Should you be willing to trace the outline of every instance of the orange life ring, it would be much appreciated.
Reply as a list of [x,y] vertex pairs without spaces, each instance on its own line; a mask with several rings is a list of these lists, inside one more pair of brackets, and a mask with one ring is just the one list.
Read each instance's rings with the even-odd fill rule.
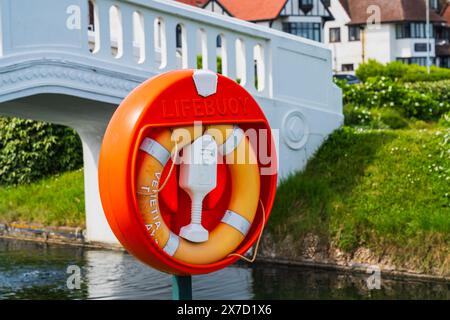
[[[99,161],[99,189],[104,213],[113,232],[124,248],[142,262],[163,272],[180,275],[192,275],[210,273],[226,267],[237,261],[259,240],[263,228],[269,217],[276,191],[277,179],[276,146],[269,123],[257,102],[244,88],[229,78],[203,70],[179,70],[164,73],[146,81],[132,91],[120,105],[112,117],[104,136]],[[175,145],[169,135],[182,129],[192,132],[191,138],[176,142],[177,149],[192,147],[200,136],[233,128],[233,136],[242,133],[234,125],[246,132],[251,139],[243,138],[238,148],[252,158],[258,150],[257,163],[237,164],[227,159],[228,164],[217,164],[216,187],[204,199],[202,226],[209,232],[210,240],[206,243],[191,243],[172,234],[182,234],[181,229],[189,223],[189,212],[193,216],[193,210],[189,210],[190,196],[174,178],[180,170],[180,181],[183,166],[170,166],[174,174],[166,178],[170,161],[166,161]],[[215,149],[220,143],[224,150],[233,150],[228,157],[239,156],[232,139],[216,137]],[[154,156],[143,150],[155,143],[146,138],[155,140],[161,148]],[[251,225],[245,238],[246,229],[240,233],[239,216],[247,219],[243,226]],[[155,203],[163,221],[155,221],[149,216],[155,208]],[[267,133],[266,139],[252,138],[255,130]],[[170,250],[170,237],[178,242],[177,250]],[[153,235],[149,224],[160,222]],[[200,121],[206,130],[197,133],[194,129],[200,128]],[[152,194],[153,190],[161,190],[161,183],[166,185],[163,191]]]
[[[162,172],[174,149],[180,150],[184,145],[190,143],[190,139],[184,140],[183,145],[176,146],[172,138],[173,132],[177,137],[177,130],[162,129],[152,138],[145,138],[140,147],[139,164],[136,169],[137,174],[136,185],[138,205],[143,219],[148,231],[158,245],[165,253],[182,262],[192,264],[200,265],[213,263],[224,258],[235,250],[244,239],[255,217],[259,201],[260,185],[260,175],[255,152],[248,139],[240,128],[229,125],[218,125],[216,126],[209,126],[206,130],[216,141],[228,167],[231,178],[231,197],[228,208],[221,221],[214,230],[210,231],[209,238],[206,242],[196,243],[186,240],[170,231],[161,214],[158,202],[158,191],[160,187]],[[187,130],[193,141],[196,137],[192,126]]]

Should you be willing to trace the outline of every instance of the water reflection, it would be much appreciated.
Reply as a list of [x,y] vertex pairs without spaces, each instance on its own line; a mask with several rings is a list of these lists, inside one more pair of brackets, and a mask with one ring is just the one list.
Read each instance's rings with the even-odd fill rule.
[[[131,256],[123,252],[103,250],[97,250],[0,239],[0,299],[171,299],[171,277],[149,268],[137,261]],[[368,291],[364,275],[345,274],[313,269],[255,265],[251,269],[242,265],[228,268],[212,274],[193,277],[193,299],[375,299],[449,299],[449,284],[436,282],[404,281],[382,278],[382,290]],[[68,275],[66,271],[69,264],[81,267],[82,281],[80,290],[68,290],[66,283]]]
[[428,281],[392,279],[386,276],[382,277],[381,286],[381,290],[369,290],[366,281],[368,275],[362,274],[344,273],[304,268],[300,270],[297,268],[282,267],[272,268],[256,266],[253,271],[255,299],[450,299],[450,283]]
[[[171,290],[172,280],[170,276],[152,269],[137,261],[131,256],[122,252],[96,251],[86,250],[86,264],[82,271],[87,280],[88,298],[93,299],[171,299]],[[245,268],[229,268],[212,274],[194,277],[194,299],[212,299],[216,298],[231,299],[252,299],[252,282],[251,269]]]

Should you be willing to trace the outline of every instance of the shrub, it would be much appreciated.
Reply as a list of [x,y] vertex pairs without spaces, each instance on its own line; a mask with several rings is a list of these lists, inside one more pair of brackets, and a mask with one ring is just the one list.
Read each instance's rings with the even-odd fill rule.
[[442,116],[439,121],[439,123],[440,125],[445,127],[450,128],[450,112],[445,113],[447,114],[442,115]]
[[388,108],[382,109],[370,109],[363,107],[356,106],[352,104],[348,104],[344,106],[344,117],[345,119],[344,124],[348,126],[353,126],[364,127],[374,129],[398,129],[407,128],[409,125],[408,121],[396,110]]
[[[427,120],[428,119],[436,120],[441,116],[449,111],[450,111],[450,80],[442,80],[444,81],[428,82],[417,82],[405,85],[409,92],[415,95],[414,103],[419,103],[423,108],[418,109],[418,118]],[[429,117],[421,117],[421,114],[429,115]],[[427,105],[428,109],[425,109]]]
[[380,112],[379,117],[380,121],[390,128],[393,129],[400,129],[405,128],[409,126],[408,121],[402,117],[402,116],[398,111],[391,109],[385,109]]
[[385,68],[382,64],[375,60],[371,59],[366,63],[360,64],[358,68],[355,73],[356,73],[356,75],[360,80],[364,82],[368,79],[372,77],[384,76],[385,74]]
[[428,82],[419,82],[407,84],[407,87],[411,89],[427,95],[440,103],[440,108],[445,108],[445,104],[450,103],[450,80],[442,80],[444,81]]
[[396,81],[386,77],[371,77],[366,82],[356,85],[349,85],[340,81],[338,84],[343,90],[344,105],[350,104],[354,107],[372,109],[391,109],[395,110],[402,116],[408,118],[414,118],[427,121],[432,120],[438,120],[442,115],[450,110],[450,101],[448,89],[450,84],[449,80],[437,82],[430,82],[407,84]]
[[348,104],[344,106],[344,121],[345,125],[354,126],[365,126],[369,124],[372,120],[372,115],[369,109],[363,107],[359,107],[352,104]]
[[430,69],[430,74],[427,73],[427,68],[416,64],[409,65],[396,61],[390,62],[384,65],[371,58],[367,63],[361,64],[356,71],[356,74],[360,80],[364,82],[373,77],[385,77],[403,82],[415,82],[447,80],[450,79],[450,69],[433,66]]
[[384,73],[383,75],[389,78],[394,80],[396,79],[400,79],[404,78],[406,74],[407,74],[409,69],[414,68],[414,64],[413,66],[404,64],[404,63],[396,61],[386,64],[385,68]]
[[27,183],[48,175],[68,170],[79,169],[82,165],[82,151],[81,142],[77,134],[71,129],[61,126],[48,123],[14,118],[0,118],[0,184],[12,184]]

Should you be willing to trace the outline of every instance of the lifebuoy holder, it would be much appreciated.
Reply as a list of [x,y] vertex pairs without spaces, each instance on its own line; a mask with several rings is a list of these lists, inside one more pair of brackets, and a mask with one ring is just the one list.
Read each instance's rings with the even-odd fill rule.
[[[248,251],[258,238],[270,214],[275,195],[277,181],[275,144],[268,121],[255,99],[241,86],[231,79],[208,71],[182,70],[162,74],[148,80],[132,91],[123,101],[114,114],[105,133],[99,158],[99,188],[103,209],[110,227],[123,246],[141,261],[161,271],[178,275],[193,275],[213,272],[232,264]],[[183,128],[193,133],[191,142],[199,136],[195,131],[201,121],[200,136],[213,131],[220,132],[231,128],[233,139],[216,140],[220,150],[230,149],[222,153],[223,157],[237,149],[239,143],[233,146],[240,136],[242,140],[242,148],[255,157],[256,163],[251,166],[219,164],[217,168],[217,186],[204,200],[202,225],[208,230],[215,244],[193,243],[179,237],[180,229],[189,223],[191,215],[190,197],[178,185],[179,166],[174,164],[168,153],[174,151],[166,144],[168,134]],[[241,183],[258,188],[257,193],[247,197]],[[162,223],[155,226],[150,209],[154,204]],[[265,139],[251,139],[244,134],[249,130],[258,134],[264,132]],[[236,212],[232,209],[242,204],[244,213]],[[163,190],[156,192],[162,181],[167,182]],[[263,161],[259,151],[262,146],[265,152]],[[214,236],[214,231],[220,229],[221,237]],[[232,250],[230,254],[220,245]],[[175,254],[178,248],[184,254]],[[240,179],[250,179],[253,181],[240,181]],[[158,172],[156,179],[151,176]]]

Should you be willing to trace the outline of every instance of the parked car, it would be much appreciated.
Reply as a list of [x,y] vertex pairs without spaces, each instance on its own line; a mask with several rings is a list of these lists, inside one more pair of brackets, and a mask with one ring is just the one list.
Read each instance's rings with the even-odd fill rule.
[[340,80],[344,80],[345,81],[349,84],[356,84],[361,83],[361,82],[357,76],[349,74],[335,74],[333,77],[336,79]]

